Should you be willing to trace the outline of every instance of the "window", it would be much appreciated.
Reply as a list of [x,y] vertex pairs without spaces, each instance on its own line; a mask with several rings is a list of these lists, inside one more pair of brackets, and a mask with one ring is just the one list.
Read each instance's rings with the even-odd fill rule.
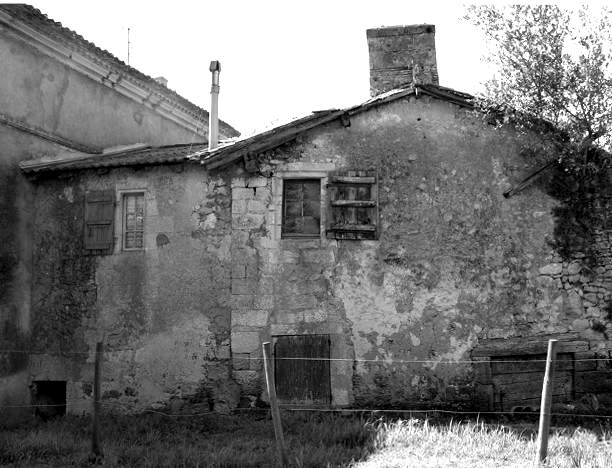
[[284,179],[283,187],[282,226],[281,237],[319,237],[321,230],[320,226],[321,218],[321,184],[320,179]]
[[138,250],[144,248],[144,193],[141,192],[137,193],[125,193],[123,196],[123,250]]

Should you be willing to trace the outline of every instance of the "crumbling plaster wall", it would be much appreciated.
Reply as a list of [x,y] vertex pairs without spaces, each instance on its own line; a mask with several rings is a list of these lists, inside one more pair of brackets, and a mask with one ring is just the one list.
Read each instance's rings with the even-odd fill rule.
[[[99,339],[105,343],[105,358],[102,370],[103,403],[130,411],[185,398],[200,400],[221,412],[237,404],[238,390],[229,373],[230,344],[229,339],[230,310],[229,295],[231,227],[229,184],[222,176],[211,177],[194,165],[175,165],[135,169],[128,168],[97,172],[68,173],[37,181],[34,261],[37,266],[34,274],[32,355],[30,367],[30,380],[67,380],[68,412],[89,411],[92,387],[95,344]],[[109,255],[92,255],[83,249],[83,216],[85,191],[114,190],[117,197],[114,252]],[[145,195],[144,249],[140,251],[121,251],[121,193],[128,190],[142,190]]]
[[[591,352],[601,352],[608,358],[612,347],[603,332],[593,330],[591,317],[604,317],[603,307],[594,310],[592,296],[602,303],[610,300],[610,233],[601,233],[602,263],[596,273],[594,294],[573,286],[582,266],[564,261],[550,248],[555,222],[552,211],[558,202],[533,185],[507,200],[501,194],[525,176],[534,166],[520,154],[527,137],[518,137],[511,129],[488,126],[481,117],[448,103],[423,97],[402,100],[353,116],[349,128],[335,122],[310,132],[293,142],[259,157],[263,173],[273,175],[267,178],[244,175],[232,179],[232,304],[232,347],[235,377],[254,398],[262,393],[260,353],[260,342],[282,334],[329,333],[332,339],[332,358],[348,359],[332,363],[332,404],[383,405],[449,403],[468,406],[474,403],[474,368],[463,362],[479,344],[491,339],[569,334],[589,342]],[[380,239],[375,241],[331,240],[324,238],[310,240],[280,239],[282,178],[287,177],[322,177],[322,207],[326,207],[326,171],[341,169],[379,169]],[[604,331],[611,333],[609,320]]]

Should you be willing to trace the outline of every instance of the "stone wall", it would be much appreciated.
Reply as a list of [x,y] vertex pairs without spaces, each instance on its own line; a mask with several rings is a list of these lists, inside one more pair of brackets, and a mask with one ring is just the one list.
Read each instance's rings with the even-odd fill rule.
[[[238,404],[238,388],[230,377],[230,324],[231,214],[229,181],[220,176],[210,177],[197,166],[173,165],[134,170],[130,169],[66,174],[37,181],[34,248],[34,264],[32,355],[29,366],[30,380],[67,380],[67,411],[79,413],[90,409],[95,344],[99,339],[105,343],[106,350],[102,373],[103,403],[128,411],[190,399],[218,411],[226,411]],[[109,255],[93,255],[83,247],[84,195],[87,190],[104,190],[116,193],[115,247]],[[144,250],[124,251],[121,246],[121,197],[123,192],[135,190],[145,192]]]
[[[530,141],[508,129],[485,125],[478,116],[447,103],[425,97],[400,101],[352,117],[348,128],[336,121],[302,136],[299,140],[260,156],[260,171],[273,175],[267,179],[243,174],[232,180],[232,213],[234,224],[232,244],[232,348],[235,378],[252,399],[262,396],[261,366],[259,360],[261,342],[281,335],[328,334],[331,340],[331,373],[332,405],[398,406],[441,405],[472,407],[482,404],[474,383],[479,371],[469,364],[473,351],[500,340],[509,343],[508,354],[523,341],[544,342],[555,335],[587,343],[580,356],[610,356],[610,231],[601,232],[596,239],[601,252],[597,267],[587,276],[576,252],[576,260],[562,260],[552,247],[557,220],[553,214],[560,202],[535,185],[506,200],[501,194],[531,171],[534,163],[520,155]],[[326,238],[323,218],[321,238],[305,240],[281,238],[282,181],[287,177],[320,178],[323,215],[325,219],[328,175],[337,169],[378,170],[379,183],[380,237],[374,241],[335,240]],[[576,394],[591,390],[577,380]],[[598,368],[610,365],[610,361],[602,361]]]

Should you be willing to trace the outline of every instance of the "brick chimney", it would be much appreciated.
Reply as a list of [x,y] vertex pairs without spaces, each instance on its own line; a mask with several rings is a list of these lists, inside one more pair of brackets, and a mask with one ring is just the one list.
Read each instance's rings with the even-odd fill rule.
[[438,75],[436,63],[435,40],[435,25],[418,25],[385,27],[366,30],[369,50],[370,72],[370,96],[375,96],[390,90],[415,83],[424,84],[438,84]]

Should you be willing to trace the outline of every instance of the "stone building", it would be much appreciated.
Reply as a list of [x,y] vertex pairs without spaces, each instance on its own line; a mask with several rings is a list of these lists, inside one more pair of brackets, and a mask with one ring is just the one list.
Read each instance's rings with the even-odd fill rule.
[[[171,145],[169,152],[185,153],[201,147],[207,138],[208,113],[180,96],[165,85],[163,79],[154,79],[131,67],[28,5],[1,4],[0,10],[0,158],[0,322],[2,331],[0,338],[0,406],[25,404],[30,400],[29,384],[40,377],[31,369],[37,361],[28,358],[29,345],[41,310],[48,314],[54,297],[33,297],[33,280],[40,277],[40,270],[32,250],[33,235],[38,224],[36,213],[42,209],[35,206],[35,185],[19,171],[18,162],[36,157],[48,160],[70,158],[107,157],[124,145],[145,144],[155,147]],[[221,123],[221,135],[225,137],[237,136],[237,132],[227,124]],[[64,311],[72,310],[78,301],[76,295],[63,301]],[[58,335],[62,335],[67,322],[60,321],[55,324]],[[1,420],[15,411],[3,410]],[[63,272],[61,261],[56,267]],[[70,280],[55,277],[58,281]],[[87,294],[96,294],[94,289]]]
[[220,412],[264,398],[260,343],[274,342],[277,391],[282,403],[300,405],[391,407],[444,407],[504,410],[537,406],[546,341],[553,336],[562,341],[554,401],[558,404],[612,407],[611,341],[612,240],[609,189],[591,193],[588,244],[573,243],[563,217],[566,201],[553,187],[559,175],[553,167],[529,184],[523,182],[535,168],[529,152],[539,137],[517,133],[510,125],[493,125],[472,107],[470,96],[438,85],[433,25],[368,30],[372,99],[351,108],[321,111],[271,130],[208,150],[135,149],[105,156],[29,160],[20,166],[35,187],[32,288],[32,356],[27,367],[31,379],[65,381],[67,411],[87,411],[91,397],[92,358],[96,340],[103,338],[107,349],[103,373],[104,402],[132,410],[184,400],[204,402]]

